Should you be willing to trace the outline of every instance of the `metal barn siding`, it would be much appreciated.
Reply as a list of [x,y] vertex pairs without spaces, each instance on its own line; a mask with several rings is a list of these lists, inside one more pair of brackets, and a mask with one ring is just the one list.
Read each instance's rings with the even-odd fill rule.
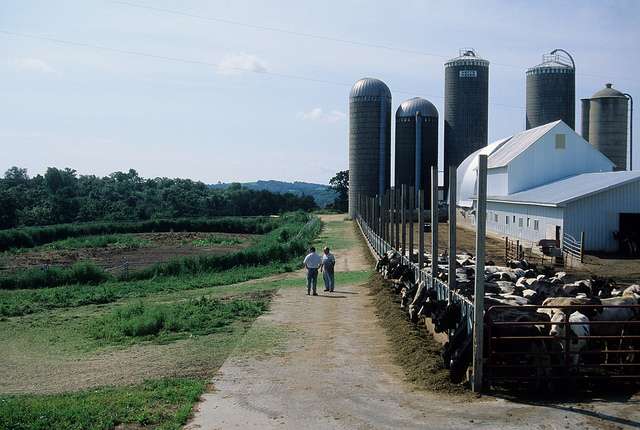
[[488,142],[488,103],[489,61],[478,57],[472,49],[465,49],[460,51],[460,56],[445,62],[444,136],[444,176],[445,190],[448,190],[448,169],[450,165],[458,166],[466,157],[481,148],[486,146]]
[[563,207],[553,207],[530,204],[516,204],[500,202],[495,202],[487,201],[487,230],[500,235],[507,236],[516,240],[524,240],[535,243],[542,239],[548,238],[551,239],[555,238],[555,230],[556,226],[563,228]]
[[583,122],[582,128],[585,139],[610,159],[615,165],[615,170],[627,170],[627,148],[628,104],[628,99],[623,93],[612,88],[612,84],[607,83],[605,88],[597,92],[589,99],[582,99],[582,106],[583,110],[582,117]]
[[[430,201],[431,189],[431,166],[437,166],[438,152],[438,113],[436,107],[426,99],[417,97],[404,101],[396,110],[395,145],[395,187],[405,185],[423,189],[425,193],[425,201]],[[419,127],[415,126],[418,112],[420,122]],[[415,163],[417,158],[419,162]]]
[[581,231],[585,231],[585,248],[589,251],[602,251],[613,252],[618,250],[618,244],[612,233],[619,230],[619,213],[640,213],[640,180],[632,182],[568,203],[565,209],[565,231],[579,240]]
[[351,91],[349,99],[349,171],[350,175],[349,200],[349,216],[353,217],[355,213],[355,197],[357,193],[370,196],[381,195],[390,187],[391,95],[390,91],[386,84],[375,78],[363,78],[355,83]]
[[526,75],[526,128],[529,129],[558,120],[562,120],[575,130],[575,65],[571,57],[560,56],[555,49],[551,54],[544,54],[542,63],[527,70]]

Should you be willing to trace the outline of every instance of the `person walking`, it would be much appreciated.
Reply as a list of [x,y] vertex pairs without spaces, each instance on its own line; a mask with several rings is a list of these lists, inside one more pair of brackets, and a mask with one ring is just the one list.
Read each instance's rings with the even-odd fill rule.
[[311,295],[311,290],[313,290],[313,295],[317,296],[316,288],[317,282],[318,272],[319,268],[322,263],[321,257],[316,253],[316,249],[314,247],[310,247],[309,253],[304,259],[303,263],[307,271],[307,295]]
[[323,250],[321,269],[320,269],[323,273],[323,278],[325,286],[325,291],[334,292],[335,281],[334,274],[335,260],[335,256],[330,253],[329,247],[325,247]]

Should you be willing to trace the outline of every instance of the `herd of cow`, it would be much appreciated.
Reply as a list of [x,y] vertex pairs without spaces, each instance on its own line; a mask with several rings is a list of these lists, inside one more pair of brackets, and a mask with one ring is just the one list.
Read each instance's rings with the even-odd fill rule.
[[[571,277],[564,272],[553,272],[550,268],[537,269],[523,260],[513,260],[501,267],[488,260],[485,266],[485,363],[494,376],[532,378],[553,377],[559,374],[612,371],[626,372],[633,367],[624,364],[639,364],[640,356],[634,352],[639,349],[640,329],[640,285],[618,287],[613,281],[597,278],[569,281]],[[378,261],[376,269],[389,281],[389,285],[400,298],[400,307],[406,310],[409,319],[415,323],[425,318],[429,318],[435,331],[449,333],[448,341],[443,348],[442,357],[454,383],[463,380],[472,359],[472,340],[460,300],[448,300],[423,281],[417,282],[414,268],[396,250],[390,250]],[[471,254],[456,255],[456,279],[454,292],[473,301],[475,270],[475,259]],[[440,256],[435,264],[436,278],[447,284],[448,256]],[[431,276],[431,255],[425,255],[427,277]]]

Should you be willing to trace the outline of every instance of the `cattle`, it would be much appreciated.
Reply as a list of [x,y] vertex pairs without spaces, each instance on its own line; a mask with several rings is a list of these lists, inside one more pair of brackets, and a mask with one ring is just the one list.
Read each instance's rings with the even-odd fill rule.
[[563,350],[568,347],[568,351],[571,355],[572,361],[574,366],[578,365],[580,357],[579,352],[587,346],[588,340],[583,338],[590,336],[590,329],[589,318],[585,315],[577,311],[570,314],[568,319],[569,330],[568,343],[567,340],[567,329],[566,327],[567,317],[565,312],[558,310],[551,318],[552,323],[549,334],[558,340]]

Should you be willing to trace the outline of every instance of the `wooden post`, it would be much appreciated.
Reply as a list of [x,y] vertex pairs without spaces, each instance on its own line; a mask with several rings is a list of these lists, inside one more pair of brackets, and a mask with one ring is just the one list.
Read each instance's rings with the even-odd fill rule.
[[424,190],[419,190],[418,201],[418,253],[419,251],[418,260],[418,266],[421,271],[424,267]]
[[406,240],[407,239],[406,234],[406,211],[407,193],[406,184],[402,184],[401,187],[401,241],[402,255],[406,255],[406,250],[407,252],[406,245],[407,245]]
[[457,177],[456,167],[452,165],[453,166],[449,166],[449,250],[448,273],[448,285],[449,289],[448,302],[451,303],[452,295],[453,290],[456,288],[456,273],[457,255],[456,250],[457,246],[456,239],[457,221],[456,217],[457,201],[457,189],[456,185]]
[[487,176],[487,155],[479,155],[479,164],[476,225],[476,260],[474,294],[474,314],[473,337],[473,375],[472,388],[474,392],[480,393],[482,389],[483,377],[483,357],[484,335],[484,323],[485,257],[486,225]]
[[516,242],[516,259],[519,260],[520,258],[519,254],[520,246],[520,242],[518,239]]
[[412,261],[412,259],[414,248],[414,223],[413,219],[415,211],[414,212],[415,202],[415,196],[413,187],[409,187],[408,200],[408,227],[409,231],[408,236],[409,236],[408,243],[408,252],[409,260]]
[[431,167],[431,238],[431,283],[432,287],[435,287],[435,281],[437,274],[438,252],[438,175],[437,166],[435,165]]
[[585,232],[583,231],[581,232],[580,241],[580,262],[583,263],[584,259],[584,252],[585,236]]

